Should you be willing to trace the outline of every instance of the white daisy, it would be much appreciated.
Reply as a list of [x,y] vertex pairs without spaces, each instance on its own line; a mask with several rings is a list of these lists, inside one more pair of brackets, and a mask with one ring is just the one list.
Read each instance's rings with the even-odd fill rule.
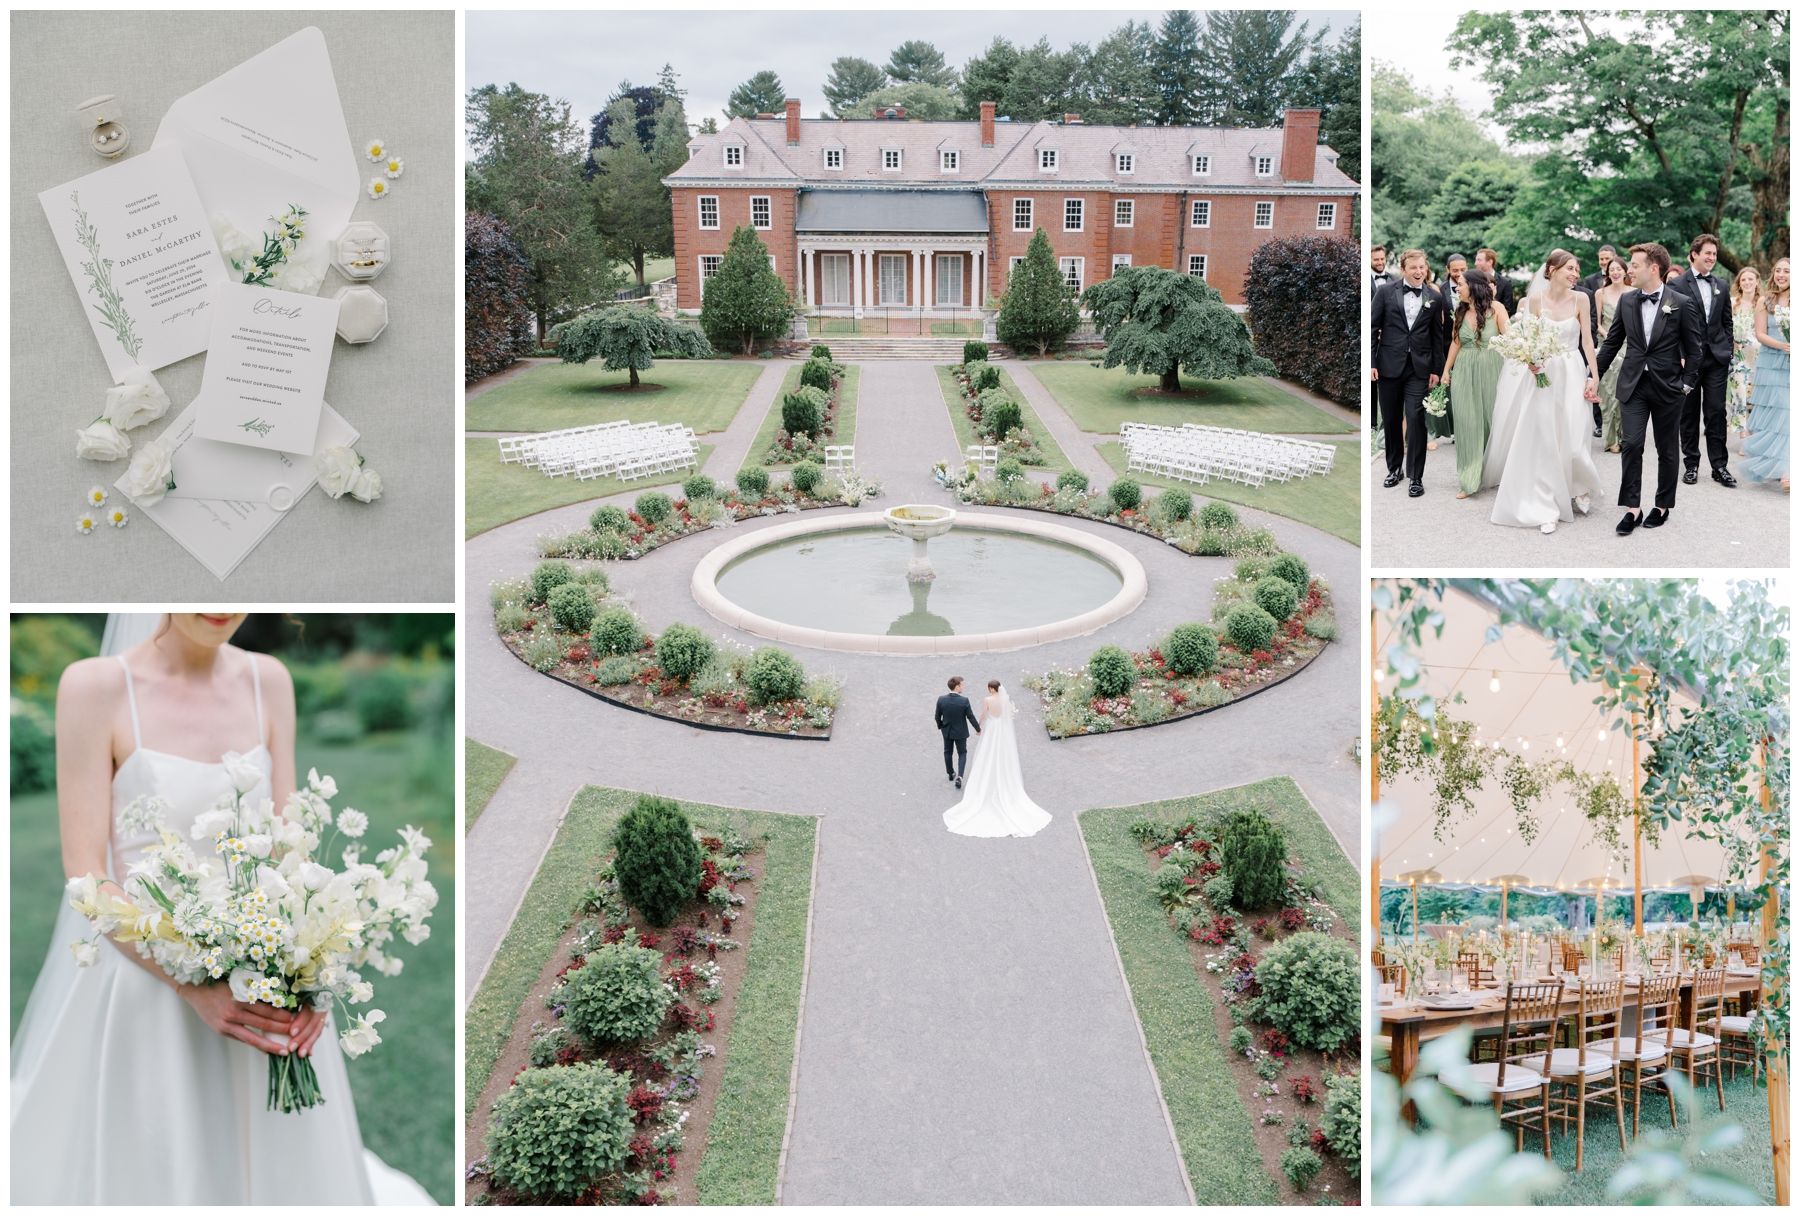
[[387,148],[384,139],[372,139],[365,147],[366,154],[371,161],[380,161],[387,153]]
[[124,528],[128,523],[128,514],[122,506],[116,506],[107,513],[107,522],[116,528]]
[[107,498],[107,492],[103,487],[95,486],[88,493],[88,502],[91,507],[98,507],[104,504]]
[[385,169],[386,176],[390,179],[396,179],[402,176],[404,161],[397,157],[391,157],[386,160]]
[[369,182],[368,193],[372,199],[380,199],[385,197],[388,191],[387,183],[380,179],[375,179]]
[[97,521],[93,513],[85,512],[77,518],[76,525],[78,532],[84,535],[91,533],[96,526]]

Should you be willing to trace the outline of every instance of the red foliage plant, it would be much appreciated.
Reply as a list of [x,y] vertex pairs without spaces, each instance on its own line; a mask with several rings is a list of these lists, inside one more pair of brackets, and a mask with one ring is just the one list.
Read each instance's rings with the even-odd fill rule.
[[1202,880],[1212,877],[1222,870],[1222,864],[1212,860],[1206,860],[1201,863],[1196,872]]
[[662,1096],[647,1087],[640,1085],[635,1087],[627,1094],[626,1101],[639,1124],[648,1123],[660,1113],[663,1101]]
[[723,847],[723,842],[721,838],[714,836],[707,835],[700,838],[700,843],[703,849],[710,853],[719,853]]
[[1280,912],[1279,917],[1281,925],[1290,931],[1298,931],[1306,927],[1306,919],[1304,911],[1299,908],[1285,908]]
[[624,940],[625,926],[621,925],[612,925],[606,927],[603,933],[603,944],[615,944]]
[[679,925],[672,928],[669,932],[671,950],[675,953],[685,956],[697,944],[698,936],[696,931],[692,926]]
[[465,381],[474,381],[503,369],[531,351],[534,345],[530,262],[506,225],[493,216],[471,213],[465,216],[464,298],[465,302]]
[[586,644],[577,644],[569,650],[567,657],[570,662],[577,663],[584,663],[592,660],[592,652]]
[[697,890],[696,898],[703,898],[715,887],[724,881],[724,877],[716,863],[710,858],[702,858],[703,872]]
[[1277,1029],[1271,1028],[1264,1030],[1261,1037],[1264,1049],[1270,1053],[1279,1055],[1285,1054],[1289,1046],[1289,1041],[1287,1035]]
[[637,943],[640,948],[655,949],[660,943],[660,936],[654,933],[640,931],[638,936]]
[[1255,249],[1245,279],[1246,320],[1254,337],[1256,353],[1276,364],[1277,374],[1342,403],[1358,400],[1366,377],[1359,361],[1359,325],[1363,296],[1353,277],[1361,267],[1359,242],[1346,237],[1296,236],[1269,240]]
[[638,1134],[631,1139],[628,1145],[628,1154],[641,1163],[647,1163],[654,1151],[652,1138],[646,1134]]
[[700,1022],[699,1013],[692,1007],[683,1002],[676,1001],[670,1005],[668,1011],[668,1017],[672,1024],[675,1031],[680,1032],[692,1029]]
[[1293,1097],[1304,1103],[1313,1103],[1320,1095],[1319,1086],[1309,1077],[1302,1075],[1294,1078],[1290,1085],[1290,1091]]

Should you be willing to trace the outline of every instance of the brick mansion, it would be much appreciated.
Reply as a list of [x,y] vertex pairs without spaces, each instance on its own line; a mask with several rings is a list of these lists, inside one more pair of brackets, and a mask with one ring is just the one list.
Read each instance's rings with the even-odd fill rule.
[[939,313],[980,308],[998,296],[1037,229],[1045,229],[1066,279],[1078,290],[1126,265],[1155,265],[1202,276],[1238,307],[1251,254],[1265,240],[1294,235],[1350,235],[1357,184],[1337,168],[1337,153],[1318,143],[1319,110],[1288,109],[1281,129],[1098,126],[1068,114],[1061,122],[996,122],[993,102],[982,102],[980,122],[908,120],[895,109],[874,120],[802,120],[799,100],[789,99],[784,117],[736,118],[717,133],[691,139],[689,161],[664,180],[672,190],[677,308],[698,312],[704,281],[717,268],[735,227],[750,225],[769,248],[777,271],[805,311],[849,317],[900,309]]

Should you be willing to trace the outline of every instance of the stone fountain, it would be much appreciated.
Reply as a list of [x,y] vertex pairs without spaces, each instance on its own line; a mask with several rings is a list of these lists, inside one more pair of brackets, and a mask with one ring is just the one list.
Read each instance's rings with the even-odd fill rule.
[[956,514],[954,510],[935,505],[903,504],[889,509],[883,513],[883,519],[889,529],[913,541],[913,554],[906,577],[909,582],[924,582],[935,579],[936,575],[928,556],[927,546],[929,538],[947,533],[955,522]]

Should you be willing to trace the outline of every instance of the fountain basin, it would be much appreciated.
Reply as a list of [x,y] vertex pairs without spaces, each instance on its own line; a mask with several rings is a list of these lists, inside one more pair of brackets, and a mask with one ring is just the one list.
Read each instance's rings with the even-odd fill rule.
[[[954,515],[957,538],[986,536],[1002,544],[1018,538],[1080,552],[1073,556],[1079,561],[1106,566],[1106,579],[1116,579],[1116,590],[1101,602],[1067,617],[1019,627],[965,633],[877,632],[866,629],[832,629],[781,621],[733,601],[719,586],[720,578],[732,564],[759,550],[778,548],[797,539],[843,533],[878,533],[888,528],[888,512],[863,512],[780,524],[728,540],[710,552],[695,568],[690,587],[698,604],[724,624],[785,644],[848,652],[911,655],[959,655],[1012,650],[1089,634],[1133,611],[1146,598],[1147,582],[1141,563],[1120,545],[1053,522],[995,514],[961,512]],[[915,583],[914,610],[890,627],[919,630],[932,628],[929,613],[918,597],[921,590]],[[1015,590],[999,590],[996,599],[1023,602]],[[946,565],[946,585],[965,576]],[[1006,568],[1016,573],[1020,565],[1016,553]],[[804,597],[808,587],[797,584],[791,594]],[[898,594],[904,595],[908,583],[897,578]],[[945,584],[940,583],[929,594],[945,594]]]
[[926,504],[903,504],[883,512],[883,519],[891,531],[913,541],[913,555],[905,576],[909,582],[928,582],[936,579],[936,573],[928,557],[928,539],[947,533],[955,522],[956,512],[952,509]]

